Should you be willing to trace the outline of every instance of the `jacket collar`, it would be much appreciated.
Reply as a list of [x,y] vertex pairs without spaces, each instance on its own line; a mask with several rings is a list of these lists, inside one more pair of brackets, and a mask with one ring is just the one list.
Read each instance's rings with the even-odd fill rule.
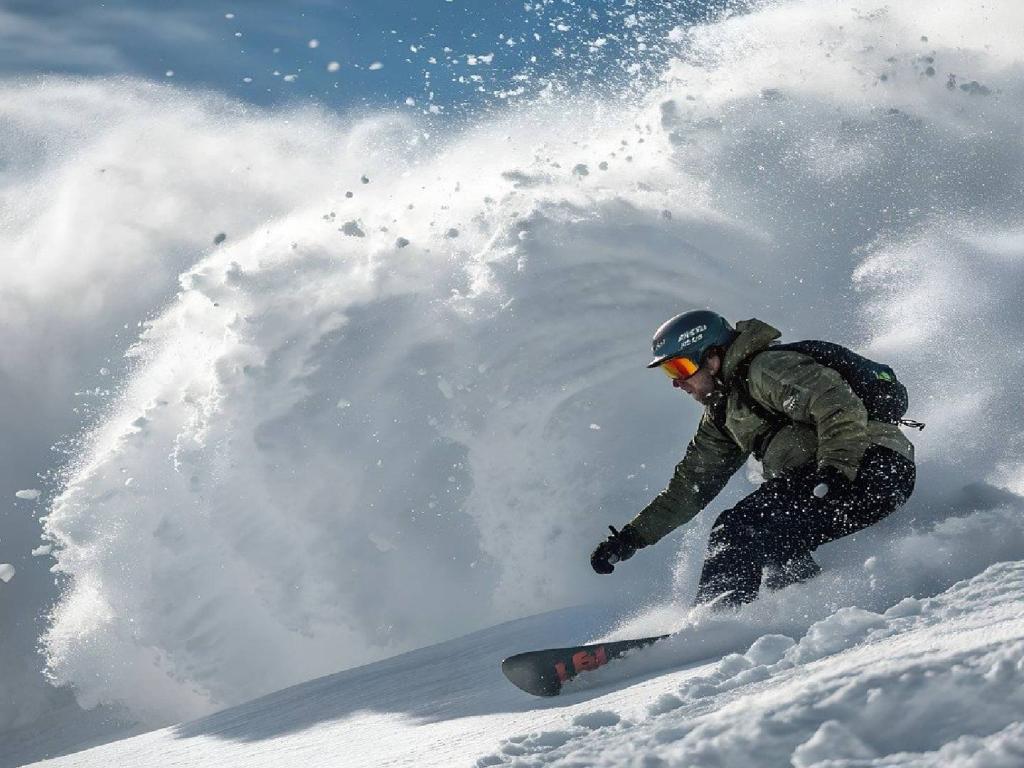
[[738,335],[726,351],[718,379],[728,387],[731,383],[742,363],[754,354],[766,348],[775,340],[781,336],[781,331],[757,319],[736,322],[736,328]]

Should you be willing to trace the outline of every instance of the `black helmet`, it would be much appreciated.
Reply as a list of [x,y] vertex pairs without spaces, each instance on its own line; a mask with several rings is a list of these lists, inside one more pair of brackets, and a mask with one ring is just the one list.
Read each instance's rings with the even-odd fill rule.
[[722,316],[710,310],[693,310],[673,317],[660,326],[654,335],[652,343],[654,358],[646,367],[653,368],[672,358],[684,356],[698,366],[702,365],[707,352],[714,347],[726,347],[736,338],[736,332]]

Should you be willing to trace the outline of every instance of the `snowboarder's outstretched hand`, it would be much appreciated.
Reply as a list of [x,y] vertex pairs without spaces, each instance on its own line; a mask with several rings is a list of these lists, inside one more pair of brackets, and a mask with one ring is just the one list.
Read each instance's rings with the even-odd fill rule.
[[597,546],[591,556],[591,565],[598,574],[609,574],[613,572],[615,563],[629,559],[640,548],[646,546],[635,529],[628,523],[619,531],[610,525],[611,535]]

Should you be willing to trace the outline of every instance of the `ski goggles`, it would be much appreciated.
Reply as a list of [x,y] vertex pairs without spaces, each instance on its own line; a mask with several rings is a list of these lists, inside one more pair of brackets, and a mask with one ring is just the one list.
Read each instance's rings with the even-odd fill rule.
[[686,357],[674,357],[663,362],[660,367],[672,380],[685,380],[697,372],[699,366]]

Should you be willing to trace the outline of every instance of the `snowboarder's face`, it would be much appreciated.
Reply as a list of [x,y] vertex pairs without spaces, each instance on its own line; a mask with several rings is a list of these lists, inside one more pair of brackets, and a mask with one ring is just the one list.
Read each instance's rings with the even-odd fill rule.
[[682,390],[688,394],[701,405],[706,405],[708,399],[715,389],[715,377],[721,368],[721,359],[716,355],[712,355],[698,371],[686,379],[673,379],[673,386]]

